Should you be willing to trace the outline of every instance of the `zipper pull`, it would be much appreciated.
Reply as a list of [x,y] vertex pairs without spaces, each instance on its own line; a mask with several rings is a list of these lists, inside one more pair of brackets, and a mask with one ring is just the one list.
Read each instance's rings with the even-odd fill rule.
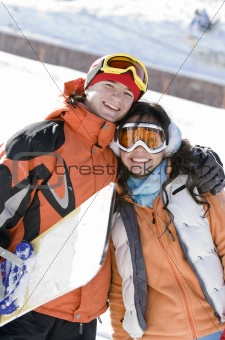
[[174,241],[175,241],[175,239],[172,233],[169,228],[169,225],[166,224],[166,230],[169,234],[170,238]]
[[153,211],[152,214],[152,224],[155,224],[155,216]]
[[83,334],[83,323],[80,323],[79,332],[79,334]]

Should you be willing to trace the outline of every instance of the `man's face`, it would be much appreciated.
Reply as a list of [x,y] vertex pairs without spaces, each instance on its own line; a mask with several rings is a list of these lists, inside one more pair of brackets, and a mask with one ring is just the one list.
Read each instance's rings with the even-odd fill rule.
[[131,90],[126,86],[121,83],[112,81],[100,81],[90,86],[86,91],[86,99],[84,103],[91,112],[100,117],[108,121],[112,122],[116,122],[120,120],[124,117],[131,107],[134,100],[134,96]]

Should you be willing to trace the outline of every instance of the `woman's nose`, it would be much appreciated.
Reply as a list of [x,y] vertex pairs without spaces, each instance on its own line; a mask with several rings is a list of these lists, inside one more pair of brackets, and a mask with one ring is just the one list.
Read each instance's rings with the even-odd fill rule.
[[140,145],[137,145],[134,150],[141,151],[146,151],[144,147]]

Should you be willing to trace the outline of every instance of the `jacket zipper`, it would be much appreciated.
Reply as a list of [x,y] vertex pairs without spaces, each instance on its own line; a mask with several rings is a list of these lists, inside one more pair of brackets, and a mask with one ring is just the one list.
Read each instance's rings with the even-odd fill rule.
[[[165,243],[164,245],[163,239],[161,236],[159,228],[158,223],[156,223],[156,217],[153,211],[153,214],[152,212],[153,218],[152,223],[155,224],[155,228],[157,237],[161,248],[163,253],[164,253],[165,258],[173,273],[179,289],[183,298],[185,304],[188,320],[190,327],[192,331],[193,338],[195,338],[197,337],[196,330],[193,319],[191,315],[190,309],[187,297],[183,286],[176,271],[174,267],[174,265],[169,256],[166,250]],[[171,232],[170,230],[170,234],[172,234]],[[167,228],[168,230],[168,225]]]

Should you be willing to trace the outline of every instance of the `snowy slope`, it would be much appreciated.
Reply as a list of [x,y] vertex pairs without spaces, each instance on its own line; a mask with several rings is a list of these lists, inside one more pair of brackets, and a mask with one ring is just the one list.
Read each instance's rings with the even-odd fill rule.
[[[184,0],[180,1],[172,0],[149,0],[128,0],[124,1],[118,0],[101,2],[101,0],[63,0],[19,0],[6,0],[0,3],[0,30],[38,39],[53,42],[60,45],[69,46],[75,49],[104,55],[118,51],[125,52],[135,55],[145,62],[148,67],[168,69],[177,72],[191,73],[201,77],[210,77],[225,84],[225,9],[224,0]],[[207,10],[212,22],[219,20],[219,24],[214,32],[192,34],[189,26],[196,8]]]

